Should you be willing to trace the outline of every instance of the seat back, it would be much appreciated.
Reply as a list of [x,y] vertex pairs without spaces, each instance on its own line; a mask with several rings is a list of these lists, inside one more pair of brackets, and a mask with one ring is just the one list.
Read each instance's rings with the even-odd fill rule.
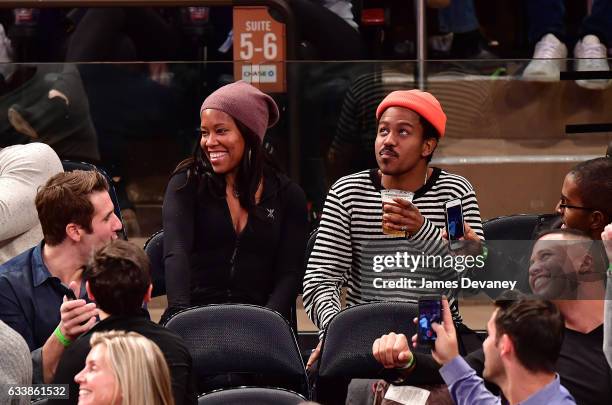
[[307,267],[309,258],[313,250],[316,240],[318,232],[318,228],[315,228],[310,234],[307,242],[306,249],[304,257],[304,269],[308,268]]
[[151,268],[151,275],[153,286],[152,296],[154,297],[161,296],[166,294],[165,279],[165,274],[164,255],[163,251],[164,247],[163,242],[164,232],[161,230],[152,235],[145,243],[144,250],[149,257]]
[[483,230],[486,240],[531,240],[533,232],[539,221],[540,216],[536,214],[517,214],[519,215],[504,216],[495,218],[488,220],[483,223]]
[[340,312],[330,321],[324,337],[316,384],[316,400],[323,403],[335,403],[339,401],[344,403],[348,384],[352,378],[381,378],[381,374],[384,369],[381,364],[376,361],[372,353],[372,345],[375,339],[390,332],[403,333],[409,338],[416,332],[416,327],[413,323],[413,319],[418,316],[418,303],[406,302],[377,302],[350,307]]
[[111,177],[102,169],[93,164],[84,162],[68,160],[62,160],[62,164],[64,171],[68,172],[77,170],[92,171],[97,171],[103,175],[107,181],[109,188],[109,194],[113,203],[114,207],[114,212],[121,222],[123,226],[120,232],[121,235],[124,240],[127,240],[127,235],[121,212],[121,208],[119,204],[118,198],[115,190],[113,181]]
[[219,390],[200,396],[198,400],[198,405],[241,405],[245,404],[254,405],[267,405],[271,404],[280,405],[297,405],[307,400],[303,396],[292,391],[279,388],[244,387],[229,389]]
[[[245,378],[237,378],[238,385],[272,386],[290,389],[309,397],[309,387],[306,373],[295,336],[289,324],[280,314],[267,308],[244,304],[222,304],[190,308],[176,314],[169,319],[166,326],[180,335],[185,341],[193,359],[194,369],[200,392],[207,392],[224,386],[227,381],[220,385],[212,380],[213,376],[236,374]],[[229,386],[235,385],[230,381]]]

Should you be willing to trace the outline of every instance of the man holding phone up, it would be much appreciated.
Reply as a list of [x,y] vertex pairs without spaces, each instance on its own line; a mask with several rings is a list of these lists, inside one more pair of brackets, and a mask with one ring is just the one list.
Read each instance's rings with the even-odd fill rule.
[[[437,99],[429,93],[417,90],[391,92],[379,105],[376,112],[378,124],[374,152],[379,167],[340,178],[331,188],[326,199],[316,241],[309,259],[304,281],[304,304],[308,315],[322,333],[333,316],[341,310],[340,287],[347,285],[346,305],[350,306],[380,300],[382,295],[387,300],[415,300],[421,295],[433,292],[416,288],[379,290],[367,281],[373,277],[372,269],[367,266],[368,259],[364,253],[374,243],[387,240],[398,250],[403,242],[411,242],[413,246],[442,241],[442,231],[445,226],[445,202],[460,198],[467,236],[483,239],[482,225],[476,196],[472,186],[465,178],[428,165],[438,144],[445,134],[446,115]],[[448,280],[458,277],[454,269],[434,269],[421,267],[404,273],[420,286],[422,280]],[[413,193],[412,202],[398,198],[383,206],[381,193],[384,189]],[[319,356],[319,345],[307,363],[309,367]],[[454,296],[451,294],[451,306],[454,307]],[[389,235],[394,232],[401,235]]]
[[0,266],[0,319],[22,335],[32,352],[34,371],[33,382],[50,382],[58,362],[65,348],[82,333],[94,326],[98,312],[94,303],[86,303],[85,287],[81,281],[83,267],[87,262],[95,249],[117,238],[116,232],[122,228],[121,222],[114,213],[114,206],[108,192],[108,184],[100,173],[93,171],[75,171],[56,174],[38,191],[35,202],[44,237],[40,244],[26,251]]
[[[484,360],[483,377],[499,386],[509,404],[536,405],[542,404],[565,405],[576,404],[575,400],[565,387],[561,385],[559,376],[554,370],[562,345],[564,333],[564,319],[558,308],[551,301],[545,300],[523,298],[518,300],[500,299],[495,302],[496,308],[487,324],[488,338],[483,342]],[[442,324],[434,323],[432,327],[437,336],[431,353],[433,358],[442,366],[439,371],[448,387],[452,398],[457,405],[468,404],[482,405],[501,404],[501,398],[488,391],[484,382],[459,354],[456,332],[447,299],[442,299]],[[384,335],[373,343],[373,356],[386,367],[396,367],[396,362],[412,358],[405,338],[396,340],[395,345],[390,346],[381,340],[389,337]],[[415,345],[417,339],[413,337]]]

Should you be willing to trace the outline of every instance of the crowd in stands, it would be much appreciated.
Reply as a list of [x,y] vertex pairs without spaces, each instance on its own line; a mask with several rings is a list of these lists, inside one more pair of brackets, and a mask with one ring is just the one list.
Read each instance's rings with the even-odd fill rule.
[[[442,325],[434,324],[438,337],[431,355],[411,349],[405,336],[392,333],[373,342],[373,357],[395,372],[386,378],[398,385],[417,380],[448,385],[450,396],[458,403],[495,403],[500,393],[511,403],[608,403],[612,395],[611,371],[604,352],[604,299],[608,257],[596,239],[610,240],[612,162],[608,156],[580,163],[565,176],[557,209],[563,226],[538,236],[529,262],[529,283],[535,298],[517,297],[501,299],[489,322],[483,349],[459,355],[458,343],[464,330],[456,298],[460,288],[419,287],[410,289],[389,289],[385,297],[372,286],[367,268],[372,252],[406,251],[442,255],[447,251],[443,206],[446,201],[458,198],[463,208],[465,240],[474,242],[478,253],[486,248],[475,190],[465,178],[428,165],[439,142],[444,140],[446,119],[442,106],[431,94],[416,89],[391,92],[375,110],[378,123],[374,151],[378,167],[344,177],[330,188],[305,276],[302,271],[307,234],[305,199],[299,187],[278,172],[262,147],[264,132],[278,120],[278,109],[273,99],[243,81],[224,86],[206,98],[201,107],[201,143],[194,156],[179,164],[169,183],[163,212],[166,237],[164,256],[169,305],[163,320],[192,306],[220,303],[246,303],[269,307],[288,318],[303,278],[305,310],[323,334],[331,318],[342,309],[340,286],[346,286],[346,306],[382,300],[414,301],[427,294],[444,292]],[[42,241],[0,265],[0,319],[21,336],[13,340],[15,347],[29,347],[27,381],[69,384],[69,401],[85,403],[138,403],[145,394],[151,403],[195,403],[197,397],[190,353],[180,336],[149,320],[146,305],[152,294],[149,260],[142,249],[116,237],[122,225],[116,215],[105,177],[97,171],[78,171],[54,173],[41,187],[29,183],[21,196],[35,206],[42,230]],[[441,269],[422,265],[407,274],[415,280],[451,281],[459,276],[455,269]],[[380,203],[384,188],[413,191],[411,203],[397,197],[392,203]],[[23,155],[20,149],[39,145],[4,148],[9,163]],[[305,364],[315,374],[321,349],[320,343]],[[17,181],[21,172],[2,169],[2,181]],[[11,347],[6,361],[23,361],[24,353]],[[8,375],[7,381],[20,381],[24,375]],[[7,222],[23,220],[20,215],[2,218]],[[139,350],[155,353],[143,360]]]
[[[68,390],[64,398],[53,398],[48,403],[158,405],[198,404],[199,382],[194,371],[207,365],[195,364],[193,345],[165,324],[193,308],[212,304],[248,304],[271,309],[290,321],[302,289],[306,314],[319,329],[319,342],[302,366],[316,384],[327,328],[337,314],[349,307],[380,301],[418,302],[419,297],[441,295],[441,322],[431,325],[437,336],[431,347],[422,347],[416,338],[389,330],[372,342],[370,352],[381,368],[380,374],[365,382],[370,393],[359,399],[361,403],[375,403],[373,386],[386,391],[391,387],[423,386],[435,393],[441,404],[612,404],[612,159],[608,155],[579,163],[565,175],[555,211],[557,220],[535,236],[524,267],[509,270],[527,275],[531,295],[510,291],[496,298],[481,347],[469,347],[464,341],[473,331],[463,323],[459,298],[475,292],[455,282],[478,271],[473,264],[458,270],[455,259],[472,255],[483,258],[504,252],[489,252],[476,191],[467,178],[430,165],[439,144],[446,141],[447,115],[436,96],[417,89],[391,91],[384,86],[376,95],[384,96],[371,110],[371,141],[362,150],[368,168],[339,178],[327,193],[311,252],[306,193],[288,176],[284,175],[263,141],[268,130],[280,120],[280,109],[272,97],[241,80],[220,87],[205,98],[195,116],[199,122],[199,140],[192,154],[170,174],[163,202],[163,263],[168,303],[160,323],[152,322],[147,308],[154,290],[150,259],[142,248],[118,236],[124,225],[117,215],[108,178],[99,171],[64,171],[61,157],[81,158],[113,167],[105,158],[114,154],[98,146],[97,133],[101,131],[93,109],[104,108],[109,99],[90,106],[82,90],[91,85],[97,65],[77,69],[68,65],[55,72],[51,84],[42,77],[36,100],[26,107],[6,99],[7,118],[16,132],[12,143],[24,143],[0,148],[0,385],[64,384]],[[558,74],[557,58],[567,57],[560,2],[532,2],[529,7],[530,37],[536,44],[534,57],[523,76],[537,79]],[[605,56],[612,16],[609,0],[596,0],[576,46],[577,70],[608,70]],[[136,44],[141,33],[132,32],[131,18],[166,25],[168,15],[152,10],[88,10],[78,17],[77,31],[102,21],[115,24],[112,34],[124,35]],[[455,52],[482,54],[472,1],[428,2],[448,6],[438,16],[458,41],[475,38],[477,46],[456,44]],[[86,31],[66,47],[70,61],[120,59],[105,47],[110,41],[97,31]],[[348,1],[294,2],[293,7],[303,7],[305,22],[319,11],[354,34],[356,26]],[[459,251],[450,247],[445,205],[456,199],[463,210]],[[148,74],[159,74],[163,82],[165,65],[153,65],[156,71],[138,74],[147,76],[142,89],[147,101],[173,104],[163,83],[151,90]],[[11,72],[0,67],[6,87],[49,73],[27,67]],[[77,130],[83,143],[72,143],[73,135],[61,132],[74,124],[36,121],[31,118],[75,119],[87,128]],[[37,395],[0,392],[0,403],[28,404]],[[399,277],[411,287],[376,287],[376,279]],[[418,260],[410,268],[386,260],[402,253]],[[381,193],[387,190],[404,191],[411,197],[383,201]],[[250,380],[227,373],[220,387]],[[609,86],[607,79],[577,83],[591,89]],[[113,81],[135,73],[129,66],[117,67]],[[452,266],[430,264],[425,257],[451,258]],[[3,31],[0,30],[0,57],[11,46]],[[345,110],[340,120],[347,126],[359,118]],[[223,353],[223,341],[200,340]],[[555,10],[544,23],[543,7],[554,3]],[[174,31],[169,31],[167,52],[171,52]],[[373,267],[383,255],[384,270]],[[132,123],[125,115],[113,124]],[[359,325],[345,333],[360,334]]]
[[[8,113],[0,116],[0,130],[5,134],[0,141],[2,146],[35,141],[50,144],[62,159],[82,160],[101,165],[113,178],[129,234],[137,235],[141,232],[135,209],[126,188],[131,179],[129,168],[134,158],[125,153],[132,145],[153,136],[169,138],[175,147],[185,153],[192,150],[197,103],[213,90],[232,80],[232,63],[213,63],[203,66],[173,63],[179,61],[229,62],[231,58],[232,18],[230,7],[184,7],[150,8],[129,7],[124,8],[30,9],[0,9],[0,77],[0,103]],[[406,8],[389,3],[377,4],[367,2],[292,0],[289,5],[295,17],[297,59],[333,61],[382,59],[391,60],[414,58],[414,49],[407,53],[405,43],[415,41],[405,33],[414,31],[413,16],[405,14]],[[477,59],[496,57],[488,48],[479,19],[479,3],[472,0],[426,1],[434,28],[428,31],[432,59]],[[530,47],[535,46],[533,58],[522,75],[527,81],[558,80],[569,46],[576,42],[572,32],[564,30],[562,0],[525,2],[523,13],[528,17],[528,43],[523,44],[523,56],[527,57]],[[321,94],[337,109],[346,99],[346,108],[350,108],[365,65],[346,66],[332,63],[319,65],[306,64],[301,75],[304,86],[300,109],[304,114],[320,103]],[[577,71],[608,71],[609,67],[606,60],[611,12],[608,0],[596,0],[578,35],[574,56]],[[366,149],[372,140],[367,129],[377,124],[370,118],[362,129],[351,135],[345,121],[341,123],[329,151],[331,165],[348,162],[344,148],[362,142]],[[318,215],[328,186],[317,178],[325,170],[313,163],[303,170],[314,175],[304,181],[305,192]],[[384,11],[382,54],[366,46],[369,26],[364,17],[373,7]],[[326,118],[303,123],[305,132],[314,133],[304,156],[316,155],[321,144],[327,146],[327,139],[317,139],[330,132]],[[578,85],[591,89],[606,89],[612,80],[584,78],[576,80]],[[342,175],[363,167],[364,158],[348,169]],[[472,68],[458,64],[469,71],[491,66],[477,63]],[[272,136],[282,138],[282,128],[276,128]],[[377,104],[383,98],[380,94],[373,102]],[[48,65],[33,65],[41,62],[52,62]],[[498,62],[493,71],[504,66]]]

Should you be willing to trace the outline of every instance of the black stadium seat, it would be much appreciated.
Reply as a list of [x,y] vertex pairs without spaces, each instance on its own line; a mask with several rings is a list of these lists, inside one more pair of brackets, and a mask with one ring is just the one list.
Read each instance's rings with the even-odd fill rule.
[[292,391],[278,388],[244,387],[239,388],[220,390],[209,393],[199,397],[198,401],[198,405],[242,405],[246,404],[253,405],[297,405],[305,401],[306,398]]
[[308,268],[307,267],[308,261],[314,247],[314,246],[318,232],[318,228],[315,228],[310,234],[308,239],[305,253],[304,258],[304,269]]
[[540,215],[532,214],[520,214],[518,215],[504,216],[495,218],[488,220],[483,223],[483,230],[486,240],[531,240],[533,231],[539,220]]
[[[177,313],[167,321],[166,326],[177,333],[184,339],[193,359],[194,371],[200,392],[208,392],[215,389],[239,385],[249,385],[279,387],[292,390],[310,398],[310,391],[307,376],[294,333],[288,322],[278,313],[269,309],[253,305],[239,304],[222,304],[191,308]],[[230,374],[230,378],[225,379],[222,385],[212,379],[216,376]],[[234,384],[231,379],[239,383]]]
[[324,337],[318,372],[315,387],[316,400],[322,403],[343,403],[346,395],[348,384],[352,378],[380,378],[384,369],[381,364],[376,361],[372,354],[372,345],[375,339],[389,332],[403,333],[409,337],[416,333],[416,328],[412,321],[418,314],[418,307],[416,303],[391,301],[364,304],[350,307],[340,312],[330,321]]
[[164,249],[163,240],[164,233],[162,229],[152,235],[145,243],[144,248],[145,253],[148,255],[151,266],[151,275],[153,286],[152,296],[154,297],[161,296],[166,294],[165,279],[165,273],[163,249]]

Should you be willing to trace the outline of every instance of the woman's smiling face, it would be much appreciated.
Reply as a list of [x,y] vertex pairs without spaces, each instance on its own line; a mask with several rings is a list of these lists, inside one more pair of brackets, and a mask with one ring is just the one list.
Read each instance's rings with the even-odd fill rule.
[[201,136],[200,145],[203,151],[209,160],[215,173],[220,174],[224,174],[235,172],[239,166],[245,152],[245,141],[236,124],[233,118],[228,114],[219,110],[211,109],[205,109],[201,115]]
[[99,344],[92,348],[87,357],[85,368],[75,376],[75,381],[79,386],[79,392],[78,405],[117,405],[121,404],[121,396],[118,383],[114,372],[109,361],[106,346]]

